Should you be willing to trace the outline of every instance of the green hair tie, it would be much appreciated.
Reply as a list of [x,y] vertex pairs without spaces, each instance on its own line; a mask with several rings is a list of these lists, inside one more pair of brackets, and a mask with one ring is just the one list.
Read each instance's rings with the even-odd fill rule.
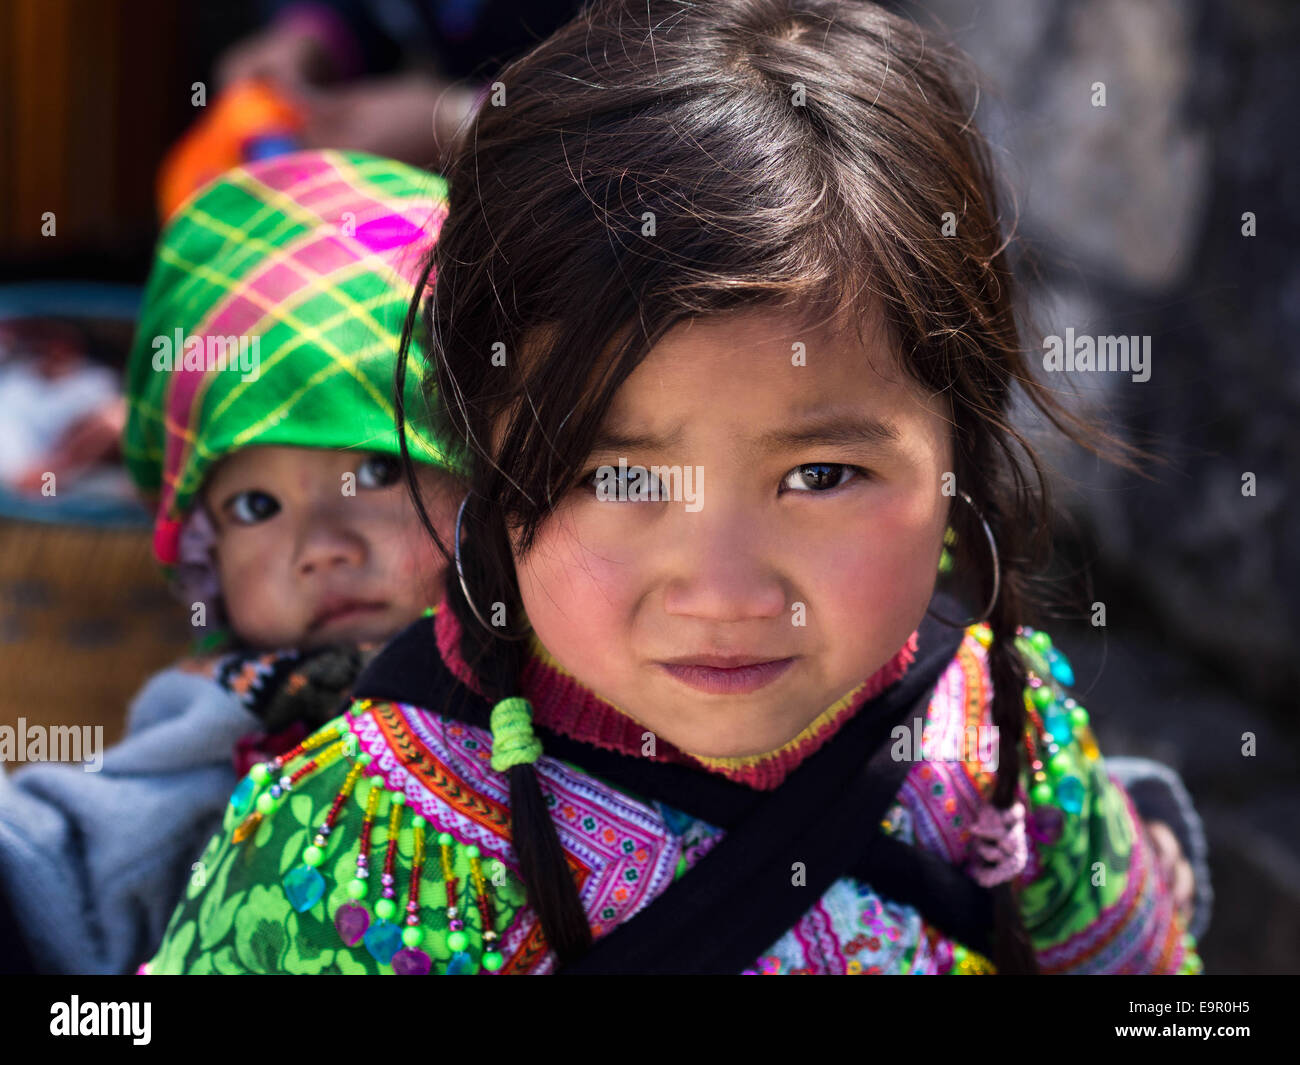
[[533,763],[542,754],[542,746],[532,730],[532,706],[524,697],[515,696],[501,700],[491,710],[491,729],[493,737],[491,767],[494,771],[503,772],[515,765]]

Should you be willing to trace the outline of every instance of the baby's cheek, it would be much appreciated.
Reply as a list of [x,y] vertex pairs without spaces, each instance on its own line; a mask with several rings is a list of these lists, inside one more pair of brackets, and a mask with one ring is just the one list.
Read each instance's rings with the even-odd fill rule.
[[295,635],[293,627],[285,616],[287,612],[266,569],[258,566],[255,560],[242,559],[226,566],[222,572],[222,594],[226,612],[232,628],[246,641],[256,646],[274,646],[285,642]]
[[395,586],[389,591],[393,596],[412,595],[425,599],[431,596],[440,597],[444,586],[444,577],[448,567],[447,561],[429,536],[421,529],[418,533],[407,530],[396,540],[395,564],[386,568],[393,573]]

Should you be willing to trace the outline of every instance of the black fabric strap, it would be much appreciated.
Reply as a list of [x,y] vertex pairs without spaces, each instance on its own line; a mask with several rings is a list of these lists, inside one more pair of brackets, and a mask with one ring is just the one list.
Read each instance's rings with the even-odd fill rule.
[[[671,885],[638,914],[598,940],[583,958],[559,970],[560,974],[738,974],[793,926],[852,865],[855,851],[861,854],[911,765],[891,758],[888,734],[893,722],[856,718],[843,728],[858,726],[850,743],[821,748],[797,769],[691,870]],[[842,752],[874,749],[871,759],[858,759],[845,788]],[[920,701],[910,710],[924,712]]]
[[[773,792],[760,792],[699,767],[658,762],[595,747],[537,726],[544,751],[643,799],[656,800],[726,830],[726,835],[703,860],[632,918],[598,941],[588,955],[562,973],[737,973],[792,927],[839,877],[853,875],[890,900],[916,907],[937,929],[983,954],[991,948],[992,894],[935,855],[883,835],[879,823],[912,763],[890,758],[890,731],[924,715],[935,683],[955,653],[963,634],[927,619],[920,629],[918,655],[901,680],[866,704]],[[358,679],[353,697],[400,701],[485,729],[490,727],[488,703],[459,682],[438,655],[431,619],[421,619],[393,640]],[[804,883],[795,886],[795,862],[802,863]]]

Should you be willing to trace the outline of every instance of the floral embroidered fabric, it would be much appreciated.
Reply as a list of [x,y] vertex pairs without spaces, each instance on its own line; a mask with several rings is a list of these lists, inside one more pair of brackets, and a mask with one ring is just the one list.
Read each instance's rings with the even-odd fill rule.
[[[191,882],[156,956],[141,971],[159,973],[392,973],[401,944],[399,926],[372,920],[364,936],[337,917],[358,899],[350,892],[371,785],[404,797],[405,809],[457,843],[444,851],[448,863],[419,862],[411,817],[401,824],[395,857],[403,874],[415,864],[422,949],[434,974],[484,971],[483,913],[490,914],[504,973],[549,974],[557,965],[525,896],[509,834],[508,781],[490,768],[491,733],[400,702],[361,703],[335,722],[341,754],[294,785],[275,805],[263,802],[266,785],[247,777],[237,790],[220,831],[203,854],[204,883]],[[1044,972],[1175,973],[1199,970],[1193,943],[1176,917],[1130,799],[1107,774],[1082,710],[1067,694],[1068,666],[1058,652],[1035,646],[1028,635],[1018,643],[1032,674],[1021,786],[1027,811],[1028,859],[1017,878],[1023,916]],[[709,853],[724,831],[661,804],[645,802],[545,754],[535,766],[596,939],[628,920]],[[921,727],[921,751],[884,822],[885,831],[962,867],[971,860],[972,829],[993,788],[993,768],[942,740],[990,723],[985,629],[969,631],[938,684]],[[936,932],[914,908],[881,897],[868,885],[848,878],[837,881],[746,973],[975,973],[992,971],[986,959]],[[319,865],[320,895],[306,892],[301,855],[334,804],[340,811]],[[454,950],[444,901],[450,883],[469,946]],[[470,855],[477,853],[492,901],[489,909],[475,908]],[[384,855],[389,822],[382,806],[367,836],[371,854]],[[338,801],[351,772],[362,782]],[[273,812],[263,817],[248,813],[261,801]],[[373,905],[378,889],[360,899]]]

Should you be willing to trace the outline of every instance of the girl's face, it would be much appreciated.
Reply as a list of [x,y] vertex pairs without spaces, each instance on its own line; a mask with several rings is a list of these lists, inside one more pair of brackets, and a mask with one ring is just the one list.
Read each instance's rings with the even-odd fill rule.
[[[361,451],[256,445],[234,452],[215,469],[204,489],[204,499],[217,531],[215,554],[225,609],[233,630],[252,646],[271,648],[319,646],[332,643],[383,642],[440,599],[445,561],[422,527],[407,492],[397,458]],[[427,508],[444,542],[450,542],[457,499],[449,477],[432,468],[418,465]]]
[[[795,331],[777,314],[750,313],[683,323],[659,343],[619,390],[587,466],[590,480],[572,490],[542,526],[534,548],[516,563],[524,607],[539,639],[565,670],[655,734],[688,753],[713,757],[757,755],[780,747],[894,656],[922,619],[933,591],[950,499],[941,493],[942,475],[952,469],[947,405],[902,375],[883,340],[865,350],[854,335],[825,327]],[[684,476],[639,481],[636,467],[678,467]],[[675,500],[636,501],[635,489],[649,483]]]

